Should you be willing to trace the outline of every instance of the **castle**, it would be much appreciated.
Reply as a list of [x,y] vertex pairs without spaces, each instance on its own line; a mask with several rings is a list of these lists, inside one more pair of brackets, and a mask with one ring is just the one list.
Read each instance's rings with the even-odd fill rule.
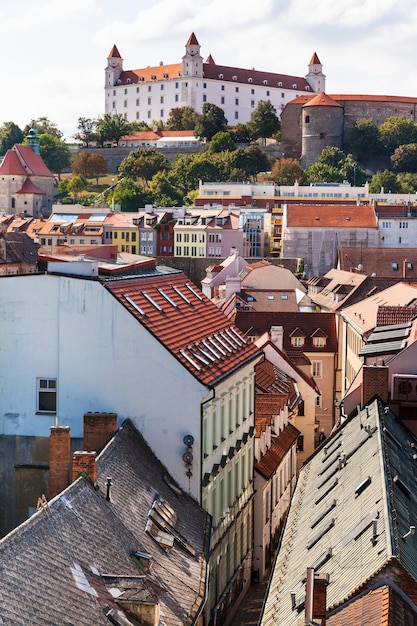
[[281,116],[282,128],[282,149],[285,157],[299,159],[303,167],[308,167],[316,162],[323,149],[328,146],[335,146],[345,151],[349,150],[348,140],[350,131],[358,119],[371,119],[378,126],[393,116],[403,116],[417,123],[417,98],[396,96],[370,95],[328,95],[324,92],[316,95],[303,95],[292,100],[285,108]]
[[185,45],[185,52],[181,62],[168,65],[161,63],[157,66],[125,71],[119,49],[114,45],[108,57],[105,72],[105,112],[123,114],[126,120],[150,123],[154,120],[167,121],[171,109],[186,106],[191,107],[200,113],[205,102],[217,105],[222,108],[229,125],[245,124],[249,121],[252,113],[260,101],[270,100],[279,116],[289,102],[303,94],[315,94],[325,91],[325,78],[318,55],[314,53],[308,65],[308,73],[304,78],[300,77],[248,69],[217,65],[210,54],[204,62],[200,52],[201,46],[193,32]]

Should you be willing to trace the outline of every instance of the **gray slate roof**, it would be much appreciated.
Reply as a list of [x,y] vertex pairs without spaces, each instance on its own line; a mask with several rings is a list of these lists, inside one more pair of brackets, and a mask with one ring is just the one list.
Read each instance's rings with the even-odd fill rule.
[[[370,405],[343,425],[311,458],[301,470],[288,517],[281,548],[274,568],[261,622],[262,626],[277,624],[285,626],[303,623],[306,569],[312,567],[322,574],[329,574],[330,580],[327,590],[327,611],[340,606],[364,586],[370,586],[379,572],[385,568],[385,577],[391,563],[395,563],[395,582],[416,605],[417,584],[410,585],[410,580],[417,581],[417,536],[411,534],[404,538],[417,521],[417,439],[376,398]],[[293,590],[299,610],[293,609],[291,595]]]
[[[204,602],[206,574],[206,553],[210,527],[207,515],[190,496],[168,485],[170,480],[164,467],[156,458],[130,422],[126,422],[97,459],[97,485],[93,486],[86,477],[80,477],[63,492],[0,542],[0,623],[6,626],[33,625],[75,626],[110,625],[104,609],[122,612],[134,626],[139,623],[116,604],[116,597],[159,602],[160,622],[168,626],[192,624]],[[175,535],[172,548],[167,553],[145,529],[150,510],[156,519],[155,508],[162,504],[171,515],[172,528],[159,518],[169,535]],[[131,558],[135,550],[145,555],[143,568]],[[106,499],[106,477],[112,478],[110,501]],[[150,561],[153,565],[147,573],[146,566]]]

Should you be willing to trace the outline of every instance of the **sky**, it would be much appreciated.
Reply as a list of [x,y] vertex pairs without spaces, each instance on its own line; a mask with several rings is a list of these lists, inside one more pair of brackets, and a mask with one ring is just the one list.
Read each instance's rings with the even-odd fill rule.
[[0,44],[3,56],[2,69],[3,84],[0,101],[0,125],[11,120],[22,129],[33,119],[45,117],[58,126],[69,142],[76,131],[79,117],[97,118],[104,113],[104,70],[110,50],[116,44],[127,69],[181,62],[188,36],[194,32],[200,44],[204,61],[210,53],[219,65],[261,70],[305,77],[312,54],[316,51],[323,66],[327,94],[373,94],[417,97],[416,67],[417,49],[417,2],[413,0],[316,0],[192,0],[39,0],[2,0],[0,6]]

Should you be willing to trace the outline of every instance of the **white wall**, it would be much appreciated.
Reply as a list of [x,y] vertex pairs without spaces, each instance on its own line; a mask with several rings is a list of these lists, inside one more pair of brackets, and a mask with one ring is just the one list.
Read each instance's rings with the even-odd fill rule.
[[[87,411],[115,411],[120,421],[131,418],[155,452],[182,486],[198,497],[200,476],[200,403],[207,390],[154,339],[141,325],[98,281],[48,275],[2,277],[0,288],[0,396],[0,434],[49,436],[50,426],[54,424],[55,416],[36,414],[37,402],[36,377],[56,378],[58,387],[57,413],[60,425],[70,425],[73,438],[82,436],[83,415]],[[185,477],[183,438],[185,434],[193,434],[195,449],[192,480]],[[186,389],[187,402],[183,402]]]

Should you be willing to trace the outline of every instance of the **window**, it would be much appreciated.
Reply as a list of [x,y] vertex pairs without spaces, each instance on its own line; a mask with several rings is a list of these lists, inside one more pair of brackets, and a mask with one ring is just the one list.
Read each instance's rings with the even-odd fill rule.
[[151,105],[151,97],[148,97],[148,105]]
[[320,361],[312,361],[312,374],[314,378],[321,378],[322,376],[322,362]]
[[266,96],[270,96],[270,92],[268,89],[266,92]]
[[322,403],[322,396],[318,395],[317,397],[316,395],[316,405],[317,407],[321,407]]
[[223,85],[221,85],[221,90],[224,91],[225,90],[225,86]]
[[235,100],[235,105],[238,106],[239,104],[239,100],[237,97]]
[[255,94],[255,90],[253,89],[251,89],[251,95],[254,95]]
[[225,99],[223,95],[221,98],[221,104],[224,104],[225,103]]
[[204,82],[203,84],[203,88],[206,89],[207,87],[207,83]]
[[124,93],[126,96],[128,91],[126,87],[124,90]]
[[383,221],[382,224],[382,228],[387,229],[391,228],[391,222],[387,221]]
[[239,92],[239,87],[235,87],[235,92]]
[[139,93],[140,90],[139,87],[136,87],[136,93]]
[[313,337],[313,343],[314,347],[323,347],[326,345],[326,341],[325,337]]
[[149,85],[148,88],[148,92],[151,92],[152,87]]
[[162,90],[164,90],[164,86],[162,83],[160,86],[161,91]]
[[291,344],[295,347],[302,347],[304,344],[304,338],[300,336],[296,336],[291,338]]
[[238,111],[235,111],[235,119],[238,119]]
[[175,102],[178,102],[179,101],[179,97],[177,93],[175,96]]
[[160,103],[164,103],[164,96],[160,96]]
[[207,98],[206,94],[203,94],[203,102],[207,102]]
[[399,228],[402,229],[408,229],[408,222],[400,221],[399,224]]
[[37,389],[38,401],[37,412],[56,413],[56,379],[38,378],[37,381]]

